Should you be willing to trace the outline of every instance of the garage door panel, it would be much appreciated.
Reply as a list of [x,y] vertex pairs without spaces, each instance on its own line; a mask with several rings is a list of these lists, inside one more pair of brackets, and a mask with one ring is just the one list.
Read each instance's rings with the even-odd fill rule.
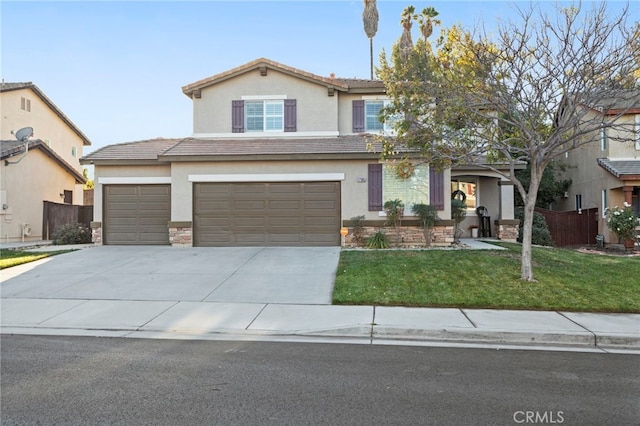
[[270,200],[268,206],[270,210],[300,210],[302,207],[302,201],[298,200]]
[[169,244],[168,226],[170,219],[170,185],[106,185],[104,189],[104,244],[141,245],[164,245]]
[[315,226],[322,227],[340,227],[340,222],[333,217],[323,216],[306,216],[302,219],[304,220],[302,224],[306,229],[311,228]]
[[337,205],[336,201],[330,200],[306,200],[304,204],[305,210],[328,210],[332,211],[336,209]]
[[247,184],[240,185],[232,184],[228,184],[230,193],[243,194],[256,194],[263,195],[267,192],[267,188],[262,184],[247,183]]
[[276,183],[272,184],[268,184],[268,192],[271,194],[298,194],[302,192],[302,189],[298,183]]
[[266,204],[264,200],[237,200],[233,202],[233,209],[242,211],[245,210],[255,211],[257,210],[262,211],[266,208]]
[[122,185],[117,185],[115,186],[109,186],[109,193],[110,195],[119,196],[125,196],[127,195],[132,196],[136,196],[138,193],[137,188],[136,186]]
[[269,217],[269,227],[288,227],[295,228],[300,227],[304,223],[302,218],[298,216],[294,216],[290,217]]
[[[289,182],[251,183],[194,183],[194,226],[193,235],[195,246],[251,246],[278,245],[282,246],[329,245],[340,245],[340,182]],[[221,208],[223,203],[231,203],[231,209]],[[220,226],[214,227],[205,225],[214,223]]]
[[312,194],[318,194],[320,193],[331,194],[335,193],[335,186],[331,183],[316,183],[312,182],[305,185],[305,193]]

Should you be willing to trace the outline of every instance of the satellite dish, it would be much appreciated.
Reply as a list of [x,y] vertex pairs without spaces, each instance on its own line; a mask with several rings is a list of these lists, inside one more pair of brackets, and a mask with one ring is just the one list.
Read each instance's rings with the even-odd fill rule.
[[29,137],[33,136],[33,128],[31,127],[26,127],[17,131],[15,134],[16,139],[23,142],[27,141]]

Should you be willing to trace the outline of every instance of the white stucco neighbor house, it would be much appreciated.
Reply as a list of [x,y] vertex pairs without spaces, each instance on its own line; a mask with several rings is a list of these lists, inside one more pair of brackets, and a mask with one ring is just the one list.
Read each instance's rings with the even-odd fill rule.
[[[0,132],[0,237],[3,242],[43,240],[43,201],[59,203],[83,205],[83,185],[86,181],[79,160],[83,153],[83,148],[92,144],[87,137],[36,85],[30,82],[17,83],[1,82],[0,87],[0,104],[2,112]],[[24,128],[33,128],[33,134],[23,141],[16,138],[17,133]]]
[[435,244],[450,244],[453,239],[450,202],[452,191],[464,191],[469,212],[464,228],[467,235],[471,233],[469,226],[477,223],[476,207],[485,206],[492,218],[491,236],[513,241],[517,236],[518,221],[514,220],[513,186],[498,174],[473,164],[440,172],[425,165],[416,163],[415,172],[409,179],[401,179],[381,162],[372,135],[387,131],[377,115],[387,99],[382,81],[320,76],[267,59],[262,58],[184,86],[181,91],[193,101],[193,135],[184,138],[137,141],[110,145],[83,157],[81,163],[95,165],[94,242],[102,244],[167,244],[189,246],[304,246],[353,244],[350,236],[341,241],[340,228],[350,225],[350,218],[363,215],[368,233],[382,226],[385,219],[382,207],[386,200],[400,199],[406,204],[402,233],[403,243],[418,244],[423,234],[410,214],[410,206],[417,202],[436,206],[440,219],[435,234]]

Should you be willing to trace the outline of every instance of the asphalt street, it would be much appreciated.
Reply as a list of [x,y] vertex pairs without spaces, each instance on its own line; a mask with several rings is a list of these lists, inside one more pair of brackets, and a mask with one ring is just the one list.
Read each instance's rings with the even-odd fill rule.
[[197,425],[330,424],[383,425],[392,424],[485,425],[547,423],[574,425],[637,425],[640,418],[640,359],[637,355],[509,350],[348,345],[344,344],[158,340],[84,337],[2,335],[1,341],[1,394],[2,424],[102,424]]

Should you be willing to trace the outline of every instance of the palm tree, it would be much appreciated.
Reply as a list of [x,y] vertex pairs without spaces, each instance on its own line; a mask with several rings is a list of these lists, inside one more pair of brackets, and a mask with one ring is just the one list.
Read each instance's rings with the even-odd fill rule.
[[422,15],[420,18],[420,30],[425,40],[432,34],[433,30],[433,24],[439,25],[441,23],[439,20],[433,19],[440,14],[432,7],[428,7],[422,10]]
[[373,71],[373,38],[377,32],[378,26],[378,22],[379,18],[378,11],[376,5],[376,0],[364,0],[364,5],[365,7],[362,15],[363,19],[364,30],[366,34],[370,41],[370,63],[371,79],[373,80],[374,76]]
[[403,27],[403,32],[400,39],[400,56],[405,63],[413,47],[413,43],[411,34],[411,30],[415,16],[415,6],[409,6],[405,8],[401,16],[401,23]]

